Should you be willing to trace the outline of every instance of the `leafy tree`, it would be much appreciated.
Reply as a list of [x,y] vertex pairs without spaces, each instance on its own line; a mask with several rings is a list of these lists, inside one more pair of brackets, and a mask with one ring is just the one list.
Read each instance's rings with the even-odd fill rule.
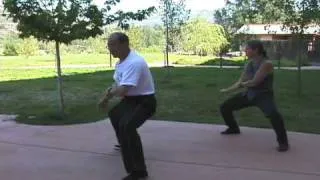
[[5,36],[4,36],[2,41],[3,43],[3,55],[8,56],[17,56],[18,54],[17,50],[18,48],[18,44],[22,43],[21,42],[21,38],[20,40],[17,35],[10,33]]
[[39,44],[37,40],[33,37],[29,37],[29,38],[22,39],[24,40],[19,44],[18,45],[17,51],[19,55],[23,55],[27,57],[27,58],[31,56],[37,55],[39,52]]
[[128,31],[127,32],[127,33],[130,38],[130,44],[132,47],[133,48],[137,50],[141,50],[143,46],[143,37],[144,35],[142,31],[142,28],[135,26],[137,27],[132,26],[134,27],[130,27]]
[[110,14],[111,8],[121,1],[119,0],[105,0],[105,7],[100,10],[97,6],[93,4],[92,0],[27,0],[29,1],[21,0],[4,0],[4,9],[8,12],[8,16],[13,19],[13,21],[18,23],[18,29],[22,38],[32,36],[42,41],[51,41],[55,42],[58,80],[59,108],[61,116],[64,116],[64,103],[62,90],[62,86],[60,52],[60,43],[68,44],[77,39],[86,39],[90,37],[95,37],[103,33],[102,26],[117,22],[119,26],[124,28],[129,26],[127,24],[128,19],[141,20],[147,17],[154,10],[154,6],[145,10],[140,10],[136,13],[119,11],[113,14]]
[[286,0],[228,0],[225,7],[215,11],[214,16],[215,22],[223,26],[228,34],[229,41],[233,41],[233,49],[237,49],[239,46],[239,40],[235,36],[236,31],[245,24],[256,23],[275,23],[284,21],[287,15],[285,11],[285,6]]
[[163,48],[165,44],[165,37],[163,33],[163,27],[159,26],[150,27],[146,26],[142,27],[143,37],[143,43],[144,43],[143,47],[146,48],[156,48],[161,51]]
[[[320,1],[318,0],[298,0],[300,1],[292,0],[286,0],[285,5],[285,12],[287,15],[284,21],[284,25],[283,28],[285,29],[289,29],[289,30],[293,35],[295,44],[299,44],[301,43],[303,39],[308,39],[307,34],[306,36],[305,31],[312,26],[316,25],[316,24],[320,25]],[[298,64],[297,62],[298,70],[298,95],[301,95],[302,90],[301,85],[301,76],[302,52],[302,48],[298,53]],[[320,32],[320,28],[316,31]],[[309,38],[310,41],[313,38]]]
[[134,49],[140,50],[150,48],[156,48],[154,47],[161,49],[163,48],[164,42],[163,28],[159,27],[137,26],[133,26],[128,29],[127,32],[130,37],[131,45]]
[[17,50],[15,49],[17,49],[14,43],[10,42],[6,42],[4,45],[3,55],[8,56],[17,56],[18,54]]
[[222,26],[215,24],[213,24],[205,20],[201,19],[197,19],[188,23],[184,26],[182,31],[184,39],[183,40],[183,46],[185,50],[190,52],[191,51],[196,54],[202,55],[211,54],[216,55],[222,51],[228,44],[227,37],[226,39],[226,34]]
[[181,29],[183,25],[187,22],[190,16],[190,10],[187,9],[185,4],[185,0],[180,0],[177,2],[173,0],[160,0],[160,8],[162,15],[162,20],[165,27],[168,27],[168,44],[171,48],[173,50],[177,50],[181,37]]
[[99,54],[103,54],[107,53],[106,46],[106,42],[105,37],[108,37],[104,35],[100,35],[94,38],[92,38],[92,37],[88,39],[89,52],[97,53]]
[[225,29],[232,34],[232,33],[236,32],[239,28],[245,24],[252,23],[269,23],[282,22],[286,17],[286,13],[284,8],[285,6],[286,0],[228,0],[225,7],[215,11],[214,16],[215,21],[225,27]]

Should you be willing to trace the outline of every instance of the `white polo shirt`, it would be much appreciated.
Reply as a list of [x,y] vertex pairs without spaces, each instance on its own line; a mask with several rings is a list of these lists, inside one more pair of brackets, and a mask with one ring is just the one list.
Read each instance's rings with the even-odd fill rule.
[[152,75],[146,62],[143,57],[142,57],[136,53],[131,50],[129,54],[125,60],[120,63],[120,60],[116,65],[114,75],[113,77],[117,85],[117,86],[126,85],[133,86],[133,87],[129,89],[128,93],[126,94],[127,96],[148,95],[153,94],[155,93],[154,82]]

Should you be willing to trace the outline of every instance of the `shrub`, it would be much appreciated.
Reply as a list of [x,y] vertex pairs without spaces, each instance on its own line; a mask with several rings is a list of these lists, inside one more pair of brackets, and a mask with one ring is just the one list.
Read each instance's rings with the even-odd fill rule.
[[4,46],[4,48],[3,55],[8,56],[17,56],[18,54],[16,49],[17,49],[14,43],[10,42],[6,42]]

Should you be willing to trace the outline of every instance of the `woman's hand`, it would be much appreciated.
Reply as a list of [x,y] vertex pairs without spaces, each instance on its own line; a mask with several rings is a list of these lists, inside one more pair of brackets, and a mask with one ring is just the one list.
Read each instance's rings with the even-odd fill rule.
[[224,89],[220,89],[221,94],[222,93],[224,93],[228,92],[228,89],[222,88]]

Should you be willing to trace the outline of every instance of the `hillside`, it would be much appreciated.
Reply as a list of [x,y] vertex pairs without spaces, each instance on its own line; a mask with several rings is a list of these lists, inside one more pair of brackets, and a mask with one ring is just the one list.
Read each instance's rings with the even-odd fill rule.
[[[153,15],[147,19],[140,22],[138,21],[133,21],[131,24],[147,26],[160,25],[162,25],[161,15],[159,14],[155,14]],[[202,10],[200,11],[192,11],[190,15],[190,19],[193,19],[199,17],[206,19],[211,22],[215,21],[214,20],[213,16],[214,12],[214,10],[210,11],[206,10]]]
[[16,32],[16,24],[11,21],[11,20],[4,16],[4,11],[2,3],[2,0],[0,0],[0,39],[1,39],[6,36],[6,34],[10,33],[11,32]]

